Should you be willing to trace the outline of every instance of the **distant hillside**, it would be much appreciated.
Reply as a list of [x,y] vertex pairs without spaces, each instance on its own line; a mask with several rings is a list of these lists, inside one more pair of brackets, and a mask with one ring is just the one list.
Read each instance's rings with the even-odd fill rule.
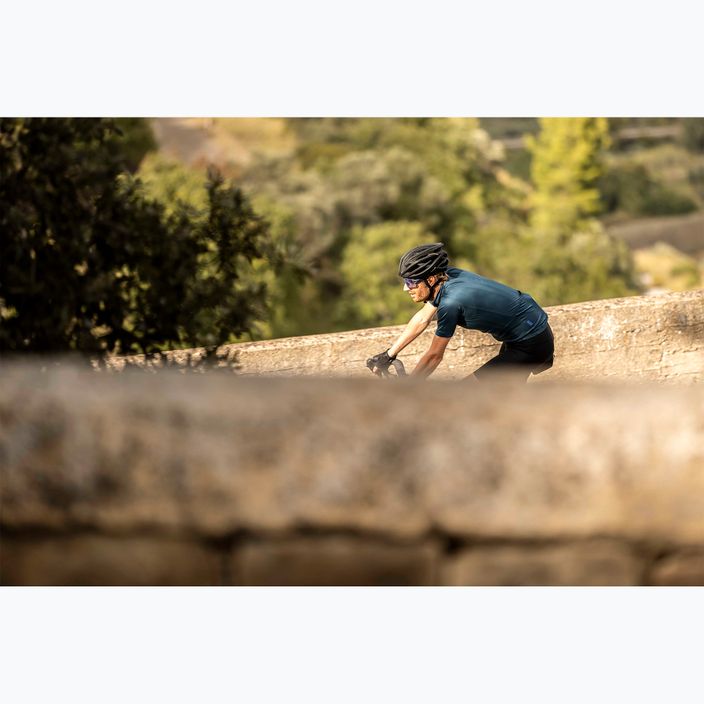
[[257,153],[276,155],[288,153],[295,145],[295,139],[288,132],[285,120],[277,118],[155,118],[150,121],[159,147],[163,154],[190,166],[197,167],[213,164],[225,169],[234,166],[247,166]]
[[[624,240],[634,251],[663,242],[700,261],[704,258],[704,192],[701,187],[704,176],[704,154],[689,153],[681,145],[682,120],[671,118],[617,118],[611,120],[613,148],[606,157],[609,167],[624,172],[625,187],[638,188],[628,169],[639,168],[665,187],[691,199],[698,212],[682,215],[657,215],[646,217],[620,210],[606,215],[602,220],[611,234]],[[284,118],[154,118],[151,123],[161,153],[191,167],[202,168],[209,164],[215,164],[231,176],[236,176],[259,155],[280,156],[291,154],[300,146],[299,140]],[[535,134],[540,127],[536,118],[481,118],[480,124],[493,138],[501,141],[506,148],[506,166],[510,172],[526,180],[530,179],[530,155],[523,145],[525,134]]]
[[704,256],[704,212],[697,212],[688,215],[678,216],[645,218],[630,221],[608,227],[609,232],[627,242],[632,249],[650,246],[658,242],[665,242],[672,245],[685,254],[699,258]]

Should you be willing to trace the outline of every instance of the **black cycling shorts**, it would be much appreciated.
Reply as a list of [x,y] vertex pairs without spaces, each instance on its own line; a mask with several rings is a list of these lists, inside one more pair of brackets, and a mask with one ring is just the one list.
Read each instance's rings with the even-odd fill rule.
[[554,356],[554,336],[549,324],[545,330],[537,335],[526,340],[514,342],[506,342],[502,343],[499,354],[474,372],[475,376],[481,380],[495,371],[511,371],[523,375],[526,380],[531,373],[538,374],[552,367]]

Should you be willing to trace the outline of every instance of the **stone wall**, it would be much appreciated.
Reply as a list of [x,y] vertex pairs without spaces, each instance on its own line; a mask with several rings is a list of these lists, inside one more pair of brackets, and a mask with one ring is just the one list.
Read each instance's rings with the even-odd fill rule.
[[[571,379],[655,380],[680,383],[692,383],[704,380],[704,290],[679,293],[595,301],[548,308],[550,323],[555,335],[556,353],[554,368],[530,380]],[[369,376],[364,360],[390,346],[404,327],[396,326],[355,331],[222,346],[213,355],[216,364],[233,369],[243,375],[288,375]],[[489,335],[458,328],[447,349],[443,362],[433,376],[437,378],[465,377],[497,353],[500,345]],[[435,328],[434,324],[399,356],[408,368],[412,368],[429,346]],[[169,354],[169,362],[176,366],[186,367],[204,358],[204,350],[185,350]],[[141,357],[111,359],[110,368],[121,369],[128,363],[139,365],[150,364]]]
[[[177,372],[102,374],[62,366],[41,372],[34,365],[15,364],[0,369],[0,582],[5,585],[49,584],[418,585],[591,585],[704,584],[704,387],[700,385],[585,383],[553,379],[541,384],[517,385],[507,378],[484,384],[443,381],[393,383],[375,379],[255,378],[223,372],[184,375]],[[626,303],[611,303],[596,321],[582,320],[585,333],[608,342],[606,319],[624,336],[641,329],[646,350],[658,333],[691,349],[697,338],[681,316],[701,326],[695,304],[688,310],[670,301],[654,300],[654,323],[644,317],[628,329],[620,316]],[[575,317],[554,315],[556,331],[578,325],[577,307]],[[371,351],[387,333],[366,332]],[[684,375],[689,382],[699,376],[694,369]],[[352,349],[346,338],[339,349]]]

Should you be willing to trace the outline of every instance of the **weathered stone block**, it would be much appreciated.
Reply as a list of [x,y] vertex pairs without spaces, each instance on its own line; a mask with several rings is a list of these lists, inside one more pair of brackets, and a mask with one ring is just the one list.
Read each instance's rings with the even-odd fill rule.
[[[41,372],[33,365],[5,363],[0,371],[0,531],[0,580],[4,584],[217,584],[221,577],[219,556],[195,539],[158,538],[160,532],[224,538],[236,531],[294,533],[301,525],[324,531],[352,531],[358,538],[303,538],[250,542],[226,563],[241,583],[433,583],[438,555],[428,533],[480,539],[565,541],[603,535],[654,544],[701,546],[658,561],[647,577],[654,584],[701,584],[704,537],[704,397],[701,385],[688,388],[565,383],[568,379],[694,383],[704,379],[704,290],[663,296],[596,301],[548,309],[557,344],[555,367],[533,380],[564,382],[532,385],[447,383],[471,372],[499,349],[490,336],[458,329],[434,383],[382,383],[370,377],[363,361],[395,340],[400,326],[223,346],[214,361],[230,373],[178,374],[204,357],[204,349],[169,352],[167,363],[176,369],[161,374],[97,374],[64,367]],[[519,541],[514,548],[475,548],[450,559],[442,573],[452,583],[632,584],[641,566],[621,543],[573,543],[559,547],[535,547]],[[431,342],[433,325],[401,357],[410,368]],[[305,375],[368,377],[356,380],[252,378],[258,375]]]
[[696,550],[692,551],[684,551],[670,555],[658,561],[653,568],[649,580],[650,584],[660,586],[704,586],[704,550]]
[[638,585],[640,581],[644,565],[626,546],[609,542],[585,542],[556,546],[530,546],[526,545],[479,547],[463,550],[456,555],[446,559],[440,573],[440,582],[447,585],[488,586],[598,586]]
[[287,539],[251,541],[239,547],[232,555],[234,583],[251,586],[379,586],[434,585],[439,553],[437,545],[431,542],[407,545],[386,543],[359,537],[312,537]]
[[20,538],[3,536],[0,542],[0,584],[18,586],[150,586],[217,585],[221,583],[222,555],[192,540],[163,537],[112,537],[97,535],[71,535],[35,538],[24,537]]
[[131,374],[103,375],[60,368],[40,375],[31,367],[6,368],[0,376],[0,521],[9,528],[92,529],[104,533],[171,530],[217,537],[245,529],[252,532],[293,530],[302,524],[329,531],[350,530],[416,539],[435,529],[453,536],[558,539],[604,535],[672,544],[704,545],[704,387],[626,387],[556,384],[382,383],[376,380],[245,379],[232,375]]

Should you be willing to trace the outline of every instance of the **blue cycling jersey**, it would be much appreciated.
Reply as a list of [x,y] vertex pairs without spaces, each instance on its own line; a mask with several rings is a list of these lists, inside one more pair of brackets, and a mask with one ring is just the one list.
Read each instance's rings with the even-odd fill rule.
[[450,338],[454,333],[457,325],[466,328],[479,330],[491,334],[497,341],[514,342],[528,339],[544,331],[548,324],[548,316],[530,295],[472,272],[452,267],[446,271],[449,278],[442,286],[432,303],[437,309],[437,336]]

